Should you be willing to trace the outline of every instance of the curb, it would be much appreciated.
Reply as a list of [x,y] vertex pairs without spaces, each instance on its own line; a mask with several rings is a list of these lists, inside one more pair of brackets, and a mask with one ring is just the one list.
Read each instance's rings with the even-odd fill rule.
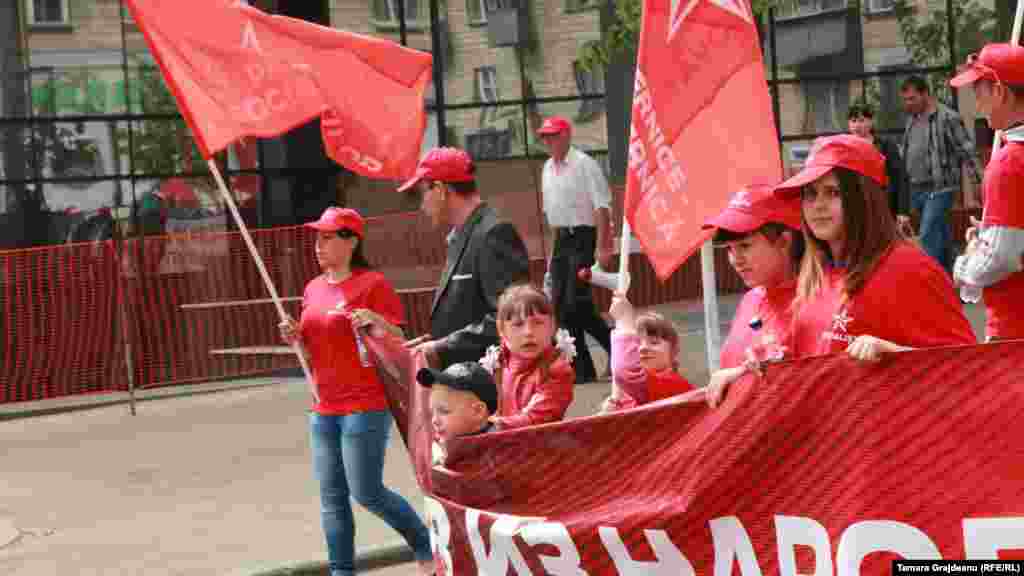
[[[208,384],[188,385],[190,390],[172,386],[141,391],[137,392],[135,400],[137,404],[158,400],[206,395],[229,391],[259,388],[277,385],[288,382],[286,378],[275,378],[264,381],[241,380],[233,383],[224,381]],[[0,409],[0,422],[12,420],[91,410],[123,405],[129,405],[131,401],[127,393],[107,394],[101,399],[94,399],[78,403],[70,403],[65,405],[45,406],[29,406],[19,409]],[[74,401],[76,397],[72,395],[57,400]],[[76,399],[86,400],[84,396]]]
[[[358,572],[369,571],[414,561],[413,551],[403,541],[396,541],[384,545],[367,547],[357,551],[355,564]],[[328,576],[327,562],[320,561],[318,562],[307,562],[255,572],[245,573],[245,576]]]

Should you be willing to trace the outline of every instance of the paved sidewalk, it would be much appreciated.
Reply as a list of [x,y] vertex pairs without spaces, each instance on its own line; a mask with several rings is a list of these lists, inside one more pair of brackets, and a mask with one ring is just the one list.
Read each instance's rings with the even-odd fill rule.
[[[116,397],[91,397],[28,405],[0,406],[0,451],[3,455],[3,472],[0,476],[0,576],[96,575],[252,575],[292,566],[307,567],[326,558],[319,523],[317,490],[311,471],[307,433],[307,394],[303,381],[293,378],[266,378],[193,387],[184,396],[170,389],[145,393],[162,398],[138,403],[138,416],[129,416],[127,405],[109,405],[89,410],[63,411],[77,402],[109,402]],[[702,310],[698,301],[657,307],[674,319],[683,334],[682,366],[686,376],[697,385],[706,381]],[[385,469],[386,483],[421,509],[422,501],[397,431],[392,438]],[[358,548],[391,547],[398,537],[382,522],[355,505]],[[609,389],[606,381],[580,386],[569,416],[594,413]],[[416,573],[411,563],[373,571],[379,576]],[[722,301],[723,323],[727,323],[736,298]],[[594,353],[599,367],[604,363],[603,353]]]

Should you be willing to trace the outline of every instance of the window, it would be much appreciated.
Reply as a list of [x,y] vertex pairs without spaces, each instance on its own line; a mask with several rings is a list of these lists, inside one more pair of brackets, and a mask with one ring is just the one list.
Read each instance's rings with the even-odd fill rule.
[[[499,93],[498,89],[496,67],[494,66],[477,67],[474,71],[474,92],[477,102],[482,103],[491,103],[499,101]],[[481,109],[480,124],[482,126],[486,125],[489,121],[493,121],[497,119],[498,107],[487,107]]]
[[515,8],[519,6],[518,0],[467,0],[467,10],[470,25],[480,25],[485,24],[489,21],[487,15],[501,9]]
[[33,25],[66,25],[70,23],[67,0],[26,0],[27,15],[29,23]]
[[569,13],[599,8],[601,4],[590,0],[565,0],[565,11]]
[[374,17],[376,25],[388,25],[399,26],[398,3],[401,2],[404,4],[406,22],[418,22],[424,19],[421,13],[422,3],[420,0],[373,0],[374,12]]
[[498,93],[496,69],[494,66],[479,67],[475,69],[475,91],[478,102],[496,102],[498,99]]
[[867,0],[867,11],[870,13],[879,13],[890,12],[895,9],[895,0]]
[[467,0],[467,12],[469,24],[474,25],[481,25],[487,23],[487,9],[486,5],[488,0]]
[[493,128],[490,128],[465,134],[465,147],[468,153],[476,160],[492,159],[504,157],[511,154],[515,133],[513,129],[500,130]]
[[[577,90],[580,95],[604,95],[604,80],[603,71],[599,68],[589,70],[582,66],[579,61],[574,61],[573,66]],[[590,120],[601,114],[604,109],[604,100],[600,99],[582,100],[575,120],[582,122]]]
[[846,116],[849,105],[849,88],[848,83],[835,81],[837,82],[806,82],[802,84],[806,108],[805,125],[808,130],[817,133],[846,131]]
[[[778,10],[777,18],[794,18],[812,15],[825,12],[843,9],[847,7],[847,0],[797,0],[787,4]],[[882,0],[891,2],[893,0]]]

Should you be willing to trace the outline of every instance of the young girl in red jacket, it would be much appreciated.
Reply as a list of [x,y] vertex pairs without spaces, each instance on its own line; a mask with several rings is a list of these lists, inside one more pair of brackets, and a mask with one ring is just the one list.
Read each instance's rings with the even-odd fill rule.
[[493,374],[499,393],[498,411],[490,418],[499,431],[561,420],[573,399],[575,375],[571,362],[575,350],[571,338],[565,330],[558,330],[556,343],[556,327],[552,304],[544,293],[532,285],[513,285],[500,296],[497,306],[497,328],[502,345],[492,347],[480,363]]
[[674,325],[660,314],[649,312],[638,315],[624,293],[615,292],[608,314],[616,321],[612,336],[611,364],[612,382],[612,395],[602,404],[602,413],[630,408],[693,390],[693,386],[678,372],[679,337]]

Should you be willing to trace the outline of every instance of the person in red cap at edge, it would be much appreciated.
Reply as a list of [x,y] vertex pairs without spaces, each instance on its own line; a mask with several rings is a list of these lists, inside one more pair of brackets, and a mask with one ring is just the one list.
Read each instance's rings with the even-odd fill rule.
[[432,366],[441,370],[455,363],[480,360],[490,346],[500,344],[495,319],[499,295],[510,285],[528,281],[528,254],[524,243],[513,224],[501,219],[494,209],[482,201],[475,180],[475,164],[465,151],[449,147],[431,149],[420,161],[413,177],[399,187],[399,192],[411,192],[419,196],[420,208],[435,227],[448,227],[446,264],[430,312],[430,333],[408,342],[407,346],[421,351]]
[[774,197],[772,185],[750,185],[737,192],[723,212],[705,223],[704,228],[715,228],[713,243],[727,248],[729,263],[749,289],[737,307],[729,332],[720,352],[720,369],[713,373],[705,393],[710,406],[717,407],[728,385],[762,362],[792,357],[792,304],[796,290],[796,279],[804,249],[804,240],[801,230],[801,206],[798,198],[781,199]]
[[348,576],[355,574],[354,523],[350,497],[386,522],[401,535],[413,551],[422,576],[435,573],[428,530],[406,500],[383,485],[382,476],[385,453],[392,421],[382,385],[357,329],[365,327],[380,337],[387,332],[401,337],[405,311],[394,289],[381,273],[371,270],[364,255],[365,221],[353,209],[329,207],[318,220],[304,225],[316,231],[315,255],[323,272],[305,286],[299,323],[289,318],[280,324],[282,338],[289,344],[299,339],[307,354],[319,400],[310,413],[311,445],[314,469],[320,488],[322,526],[328,550],[330,576]]
[[613,255],[611,224],[611,193],[601,167],[594,159],[571,145],[572,133],[571,124],[565,118],[554,116],[546,119],[537,132],[552,156],[546,161],[542,170],[542,191],[544,212],[554,238],[545,278],[545,289],[555,306],[559,322],[576,339],[576,382],[581,383],[595,379],[597,375],[585,336],[587,332],[610,354],[611,329],[597,312],[589,284],[578,278],[579,270],[590,268],[596,260],[604,270],[611,271]]
[[879,361],[884,354],[915,348],[976,343],[975,337],[953,288],[952,280],[938,263],[900,233],[887,201],[885,159],[869,140],[846,134],[816,139],[802,171],[775,187],[774,194],[781,199],[801,198],[805,247],[799,271],[794,306],[793,334],[794,356],[799,357],[845,352],[858,361]]
[[984,205],[982,222],[968,230],[966,252],[956,260],[953,279],[962,286],[968,294],[982,290],[987,311],[986,334],[988,340],[1024,338],[1024,274],[1021,260],[1024,255],[1024,47],[1007,44],[988,44],[980,53],[970,56],[961,72],[949,82],[954,87],[973,85],[979,114],[986,115],[991,128],[1004,131],[1000,149],[993,155],[984,172],[982,187]]

